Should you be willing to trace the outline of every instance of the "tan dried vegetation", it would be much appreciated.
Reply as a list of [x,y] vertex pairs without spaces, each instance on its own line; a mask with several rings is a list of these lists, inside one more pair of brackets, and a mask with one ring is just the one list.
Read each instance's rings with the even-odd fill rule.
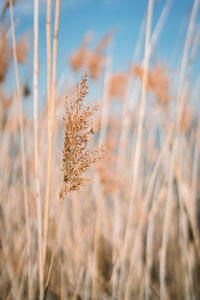
[[[60,57],[56,57],[60,0],[56,0],[54,33],[51,18],[51,1],[47,0],[47,100],[37,107],[38,81],[37,71],[41,69],[34,68],[34,98],[30,89],[32,85],[26,72],[18,73],[18,63],[25,72],[30,65],[29,44],[32,35],[24,33],[15,40],[15,8],[21,1],[6,0],[2,5],[0,39],[0,211],[0,299],[26,299],[30,300],[67,299],[104,300],[115,299],[162,299],[200,299],[199,277],[200,273],[200,227],[199,222],[200,200],[199,196],[200,130],[199,112],[193,104],[198,96],[198,78],[195,84],[190,78],[195,57],[198,34],[196,29],[198,1],[194,1],[189,21],[182,57],[178,81],[173,81],[168,66],[152,64],[152,40],[159,31],[152,32],[151,23],[153,0],[149,0],[146,26],[144,59],[140,62],[134,60],[129,72],[113,72],[109,62],[109,46],[113,38],[113,31],[109,32],[91,49],[92,34],[88,31],[82,42],[69,59],[73,75],[77,77],[83,72],[80,82],[74,87],[67,82],[60,91],[56,82],[56,65]],[[87,73],[90,83],[101,89],[98,104],[94,101],[87,102],[88,86]],[[11,73],[16,74],[16,88],[9,90]],[[37,29],[33,41],[34,49],[37,54]],[[37,0],[34,0],[35,22],[37,26]],[[34,65],[37,66],[37,55],[34,56]]]

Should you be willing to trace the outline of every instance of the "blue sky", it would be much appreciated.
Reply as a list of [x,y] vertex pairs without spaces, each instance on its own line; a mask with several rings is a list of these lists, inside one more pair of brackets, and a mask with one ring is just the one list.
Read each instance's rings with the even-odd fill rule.
[[[58,47],[58,69],[57,78],[64,74],[68,78],[71,72],[69,64],[69,57],[79,45],[85,33],[89,30],[93,30],[93,46],[111,29],[115,27],[116,31],[114,37],[112,51],[112,57],[113,70],[126,71],[131,60],[142,22],[147,10],[148,1],[142,0],[76,0],[61,0]],[[171,67],[181,57],[183,48],[183,43],[193,2],[192,0],[173,0],[171,6],[169,13],[158,42],[155,53],[156,60],[163,61]],[[40,39],[39,43],[40,63],[40,94],[43,98],[46,90],[46,38],[45,34],[46,26],[46,5],[44,0],[40,0]],[[32,34],[33,18],[33,0],[19,0],[19,2],[14,8],[16,31],[17,36],[28,29]],[[152,25],[152,29],[154,29],[166,1],[162,0],[155,0],[154,4]],[[9,14],[7,14],[7,20],[9,21]],[[32,66],[32,62],[30,62],[30,70]],[[30,37],[30,46],[32,42]],[[30,52],[30,58],[33,53]]]

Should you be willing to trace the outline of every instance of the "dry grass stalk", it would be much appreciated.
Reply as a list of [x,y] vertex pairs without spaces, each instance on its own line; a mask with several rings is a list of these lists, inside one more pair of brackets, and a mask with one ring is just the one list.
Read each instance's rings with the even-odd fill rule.
[[[48,234],[48,220],[50,205],[50,192],[51,176],[52,168],[53,146],[54,137],[55,115],[55,105],[56,83],[57,61],[58,36],[59,23],[60,7],[60,0],[56,0],[55,19],[54,30],[53,53],[53,58],[52,81],[52,87],[50,82],[51,80],[50,56],[50,24],[48,24],[47,38],[48,42],[48,48],[47,50],[49,53],[47,65],[48,65],[48,95],[49,99],[48,106],[48,154],[47,183],[48,185],[47,188],[46,193],[45,216],[45,233],[44,231],[45,239],[45,246],[43,254],[45,259],[46,259],[47,236]],[[47,22],[50,22],[51,5],[48,2]],[[43,269],[45,273],[45,260]]]
[[[55,213],[56,202],[52,203],[52,214],[46,216],[48,230],[44,229],[44,234],[48,232],[48,244],[57,245],[58,231],[61,238],[58,249],[53,248],[53,253],[47,249],[46,269],[43,262],[43,275],[51,262],[52,273],[47,298],[55,297],[65,299],[79,298],[108,299],[159,299],[160,293],[161,271],[164,276],[164,289],[162,293],[166,299],[189,298],[199,299],[200,292],[198,282],[200,272],[199,245],[199,204],[198,193],[199,169],[200,121],[196,127],[196,115],[190,111],[190,103],[198,94],[189,94],[191,81],[189,77],[192,70],[190,63],[194,50],[191,46],[185,50],[184,63],[181,68],[181,76],[178,99],[177,112],[178,118],[172,122],[171,117],[175,115],[172,105],[167,105],[169,114],[158,109],[161,104],[157,98],[158,106],[149,106],[144,120],[142,145],[140,149],[140,160],[136,187],[130,185],[133,170],[130,166],[138,141],[136,128],[139,112],[137,104],[132,112],[125,103],[129,95],[131,105],[138,97],[141,85],[137,79],[133,81],[134,88],[127,84],[123,103],[116,103],[122,109],[121,118],[116,119],[117,126],[113,125],[109,97],[109,85],[110,69],[106,69],[101,120],[97,127],[104,129],[99,132],[99,139],[93,142],[106,141],[107,148],[111,148],[100,166],[99,175],[95,169],[97,184],[92,187],[84,176],[80,174],[81,167],[76,169],[77,173],[68,165],[63,164],[67,171],[63,173],[63,184],[60,190],[60,177],[57,171],[60,160],[60,137],[63,123],[61,119],[53,125],[54,136],[53,173],[48,171],[51,177],[50,184],[52,199],[60,192],[62,197],[77,189],[76,185],[70,186],[69,180],[74,180],[88,187],[78,193],[73,193],[73,197],[66,202],[60,201],[58,206],[59,216]],[[21,299],[28,298],[28,275],[32,282],[31,287],[32,299],[39,299],[38,270],[38,255],[32,250],[31,257],[31,272],[27,273],[29,259],[26,236],[27,225],[23,211],[23,177],[20,157],[22,150],[20,144],[19,123],[13,94],[4,92],[8,85],[2,81],[0,88],[1,107],[0,112],[1,149],[0,168],[1,177],[0,184],[0,221],[2,228],[0,235],[0,287],[2,299]],[[27,190],[30,212],[30,222],[37,219],[35,200],[33,145],[33,122],[31,118],[26,118],[22,112],[24,135],[26,146],[28,186]],[[47,102],[43,109],[38,126],[41,163],[46,161],[47,145],[41,142],[47,134],[45,130],[48,117],[52,114],[51,102],[52,82],[48,72],[48,104],[49,116],[47,112]],[[134,202],[132,217],[133,222],[129,232],[126,256],[123,242],[126,228],[130,194],[138,201]],[[155,91],[159,86],[155,80],[149,82],[149,78],[159,76],[160,72],[154,68],[147,72],[147,91],[151,91],[157,99]],[[41,164],[40,173],[41,192],[43,196],[47,185],[45,164]],[[33,249],[38,247],[36,228],[32,222],[31,243]],[[56,114],[63,114],[63,97],[56,101]],[[69,129],[68,114],[65,118],[69,134],[66,140],[69,144],[76,140]],[[92,121],[88,123],[89,140],[96,131]],[[71,145],[66,150],[66,156],[75,161]],[[97,46],[92,53],[99,52],[104,58],[103,47]],[[116,181],[117,169],[123,180],[122,186]],[[69,87],[67,104],[71,108],[71,93]],[[144,68],[139,66],[141,73],[137,77],[141,79],[144,75]],[[61,229],[59,225],[63,206],[64,211]],[[50,50],[47,50],[48,61],[51,66]],[[75,120],[73,112],[69,108],[71,120]],[[190,88],[198,93],[197,84]],[[160,118],[161,113],[165,118],[168,126],[165,128],[164,118]],[[113,235],[119,229],[119,238]],[[132,84],[133,75],[131,71],[131,77],[127,74]],[[127,120],[134,120],[134,127]],[[149,42],[154,44],[153,35]],[[79,181],[78,174],[83,180]],[[75,92],[72,97],[76,98]],[[51,42],[50,36],[47,40]],[[112,103],[115,109],[116,104]]]
[[180,131],[184,133],[187,133],[192,123],[193,117],[194,112],[193,111],[192,107],[187,104],[184,109],[180,118],[179,125]]
[[122,270],[120,275],[119,290],[119,294],[121,298],[122,288],[126,278],[128,276],[125,263],[130,241],[130,236],[132,236],[131,232],[132,224],[133,220],[134,208],[136,204],[136,200],[138,180],[139,169],[141,157],[142,138],[143,134],[144,112],[145,114],[146,98],[147,83],[148,75],[149,57],[150,49],[150,37],[151,25],[153,5],[154,1],[153,0],[149,0],[148,5],[147,19],[146,28],[145,49],[144,60],[144,71],[142,85],[142,91],[140,107],[139,116],[138,126],[136,135],[137,139],[134,158],[133,165],[133,179],[131,190],[130,201],[128,213],[128,217],[127,221],[124,241],[123,254],[123,259]]
[[[96,277],[98,266],[97,261],[98,257],[99,239],[101,232],[101,223],[103,212],[103,205],[104,201],[103,196],[103,191],[99,181],[100,180],[99,176],[96,176],[97,183],[96,192],[96,198],[97,198],[96,202],[95,221],[94,238],[93,253],[92,266],[93,270],[92,275],[92,299],[96,299],[97,295],[98,283],[98,281]],[[109,119],[109,85],[108,85],[110,74],[111,62],[111,58],[109,54],[107,54],[106,61],[105,69],[104,82],[102,98],[102,103],[101,116],[100,127],[103,129],[100,131],[98,143],[100,145],[105,143],[106,141],[108,127]]]
[[51,42],[51,0],[48,0],[47,5],[46,27],[46,31],[47,53],[47,88],[48,110],[48,141],[47,168],[47,178],[46,187],[45,202],[44,223],[44,238],[43,259],[43,273],[45,273],[46,256],[47,246],[47,241],[49,220],[50,200],[50,193],[51,179],[52,157],[52,126],[53,128],[52,121],[51,110],[52,105],[51,100],[52,102],[51,95]]
[[109,120],[109,110],[110,106],[109,99],[109,81],[111,69],[111,59],[110,54],[107,54],[105,68],[104,83],[103,87],[102,102],[101,114],[100,127],[103,129],[100,131],[99,140],[99,145],[104,144],[106,140],[107,133]]
[[77,190],[88,182],[89,179],[85,177],[86,171],[96,162],[101,158],[102,150],[98,148],[90,150],[88,146],[92,140],[94,132],[91,126],[91,118],[98,107],[83,103],[84,99],[87,94],[87,73],[82,78],[80,85],[77,82],[76,89],[76,96],[66,100],[66,117],[64,117],[65,127],[65,131],[62,162],[63,182],[59,197],[60,198],[59,205],[59,209],[54,242],[52,255],[45,288],[44,299],[45,299],[47,292],[54,258],[58,235],[59,226],[61,218],[62,208],[64,198],[71,192]]
[[[128,74],[123,78],[121,88],[122,93],[121,97],[123,97],[122,111],[120,123],[120,134],[119,139],[118,152],[116,164],[116,171],[115,169],[116,174],[123,174],[121,181],[121,185],[119,185],[119,189],[115,191],[113,202],[114,200],[114,210],[113,233],[113,262],[116,262],[117,258],[119,254],[119,250],[121,247],[123,239],[123,229],[122,231],[123,218],[121,214],[122,208],[122,204],[120,200],[120,192],[123,191],[123,186],[127,179],[126,175],[126,157],[128,153],[127,151],[128,141],[128,132],[130,124],[129,120],[128,111],[128,100],[131,83],[132,76],[131,67]],[[118,275],[117,271],[113,273],[112,280],[112,289],[113,297],[117,296]],[[135,58],[133,56],[132,65]],[[117,81],[116,84],[117,86]]]
[[196,212],[196,199],[198,183],[198,169],[199,163],[198,165],[199,158],[200,140],[200,118],[198,118],[197,128],[196,129],[195,139],[194,156],[192,166],[191,182],[192,198],[191,202],[192,204],[192,215],[195,220]]
[[192,9],[191,15],[184,47],[181,65],[178,85],[177,96],[177,109],[176,114],[177,112],[174,134],[174,139],[172,144],[172,148],[170,160],[168,187],[168,192],[166,202],[166,210],[164,218],[163,233],[160,262],[160,296],[161,300],[165,299],[166,289],[166,282],[165,278],[166,272],[166,260],[168,241],[169,237],[169,233],[170,215],[172,210],[173,180],[174,178],[173,173],[174,165],[176,158],[177,153],[178,155],[179,143],[179,126],[180,117],[182,114],[184,106],[183,96],[181,91],[183,87],[185,76],[185,70],[187,62],[190,45],[190,38],[193,34],[196,16],[198,11],[199,2],[198,0],[194,0],[194,3]]
[[35,188],[36,194],[35,194],[37,210],[37,223],[38,245],[38,254],[39,274],[39,294],[40,300],[42,299],[43,287],[43,251],[42,228],[42,206],[40,190],[39,171],[39,149],[38,126],[38,75],[39,71],[38,58],[38,50],[39,28],[39,0],[34,0],[34,30],[33,34],[34,42],[34,54],[33,61],[34,65],[33,88],[33,99],[34,121],[34,157],[35,179]]
[[13,9],[12,2],[13,1],[9,0],[10,10],[11,25],[12,41],[12,45],[14,61],[16,79],[17,91],[17,98],[19,114],[20,135],[21,139],[21,157],[22,161],[23,183],[23,194],[24,198],[25,216],[26,231],[27,245],[28,268],[28,299],[31,299],[32,295],[32,288],[31,261],[30,263],[31,257],[31,233],[29,217],[30,217],[29,213],[29,209],[27,193],[27,168],[26,163],[25,144],[24,123],[22,106],[21,99],[21,94],[19,76],[18,69],[16,40],[15,37],[15,29],[14,24]]
[[165,3],[156,26],[152,34],[152,36],[150,42],[150,57],[154,50],[159,37],[162,30],[162,28],[168,16],[170,9],[171,6],[173,2],[172,0],[167,0]]

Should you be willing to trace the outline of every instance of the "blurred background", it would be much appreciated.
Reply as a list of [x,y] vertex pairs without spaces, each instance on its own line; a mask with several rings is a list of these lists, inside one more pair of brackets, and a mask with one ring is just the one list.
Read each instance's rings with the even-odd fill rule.
[[200,195],[200,121],[199,108],[200,76],[199,72],[200,60],[200,1],[158,0],[141,1],[85,0],[2,0],[0,4],[0,229],[0,299],[93,299],[142,299],[185,299],[200,300]]

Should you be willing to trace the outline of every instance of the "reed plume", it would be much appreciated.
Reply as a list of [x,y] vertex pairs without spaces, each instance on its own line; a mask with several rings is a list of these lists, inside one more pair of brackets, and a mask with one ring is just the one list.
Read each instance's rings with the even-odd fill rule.
[[74,71],[76,72],[81,68],[83,67],[87,50],[88,45],[90,42],[92,37],[92,33],[90,32],[91,31],[87,32],[80,46],[75,53],[71,56],[70,61],[71,66]]
[[120,73],[115,73],[110,76],[109,85],[109,94],[110,98],[115,98],[115,97],[120,99],[124,99],[128,82],[128,77],[126,74]]
[[94,134],[91,119],[97,109],[97,105],[84,104],[83,102],[88,92],[87,77],[87,72],[82,77],[81,82],[76,84],[76,93],[75,97],[67,98],[65,108],[66,112],[66,116],[63,118],[65,123],[65,128],[62,163],[63,181],[61,190],[59,194],[60,201],[59,202],[59,207],[56,231],[50,265],[47,278],[43,299],[45,299],[47,294],[53,262],[55,253],[62,210],[63,200],[70,192],[77,190],[82,186],[83,186],[90,180],[84,175],[91,165],[101,158],[103,148],[90,149],[88,144],[92,141],[92,137]]
[[[147,90],[153,92],[155,95],[158,102],[158,103],[163,110],[163,111],[167,112],[169,103],[170,101],[170,82],[167,73],[166,69],[161,65],[156,65],[152,70],[148,71],[147,78]],[[141,79],[142,81],[144,71],[143,67],[135,65],[133,68],[133,75]]]
[[22,64],[26,63],[28,55],[29,45],[29,37],[27,32],[20,36],[20,37],[17,42],[16,46],[17,56],[18,62]]
[[66,116],[64,117],[65,125],[65,131],[63,153],[62,163],[63,181],[63,185],[60,194],[60,199],[63,200],[67,193],[71,191],[77,190],[89,180],[83,176],[90,166],[98,160],[101,150],[97,149],[92,150],[88,149],[88,145],[91,140],[94,133],[94,130],[91,122],[91,118],[96,110],[97,110],[97,106],[92,106],[88,104],[84,104],[83,101],[88,92],[87,78],[87,74],[85,72],[85,76],[82,76],[81,84],[77,83],[76,88],[76,96],[69,99],[67,98],[65,109],[66,109]]
[[92,37],[91,32],[88,32],[85,36],[81,45],[77,51],[71,56],[70,61],[71,66],[76,73],[79,70],[83,67],[87,69],[92,79],[98,79],[101,75],[103,67],[104,67],[105,61],[104,53],[103,52],[105,48],[109,43],[111,39],[113,32],[111,31],[103,37],[98,44],[95,50],[91,50],[93,51],[88,50],[88,46],[90,42]]

